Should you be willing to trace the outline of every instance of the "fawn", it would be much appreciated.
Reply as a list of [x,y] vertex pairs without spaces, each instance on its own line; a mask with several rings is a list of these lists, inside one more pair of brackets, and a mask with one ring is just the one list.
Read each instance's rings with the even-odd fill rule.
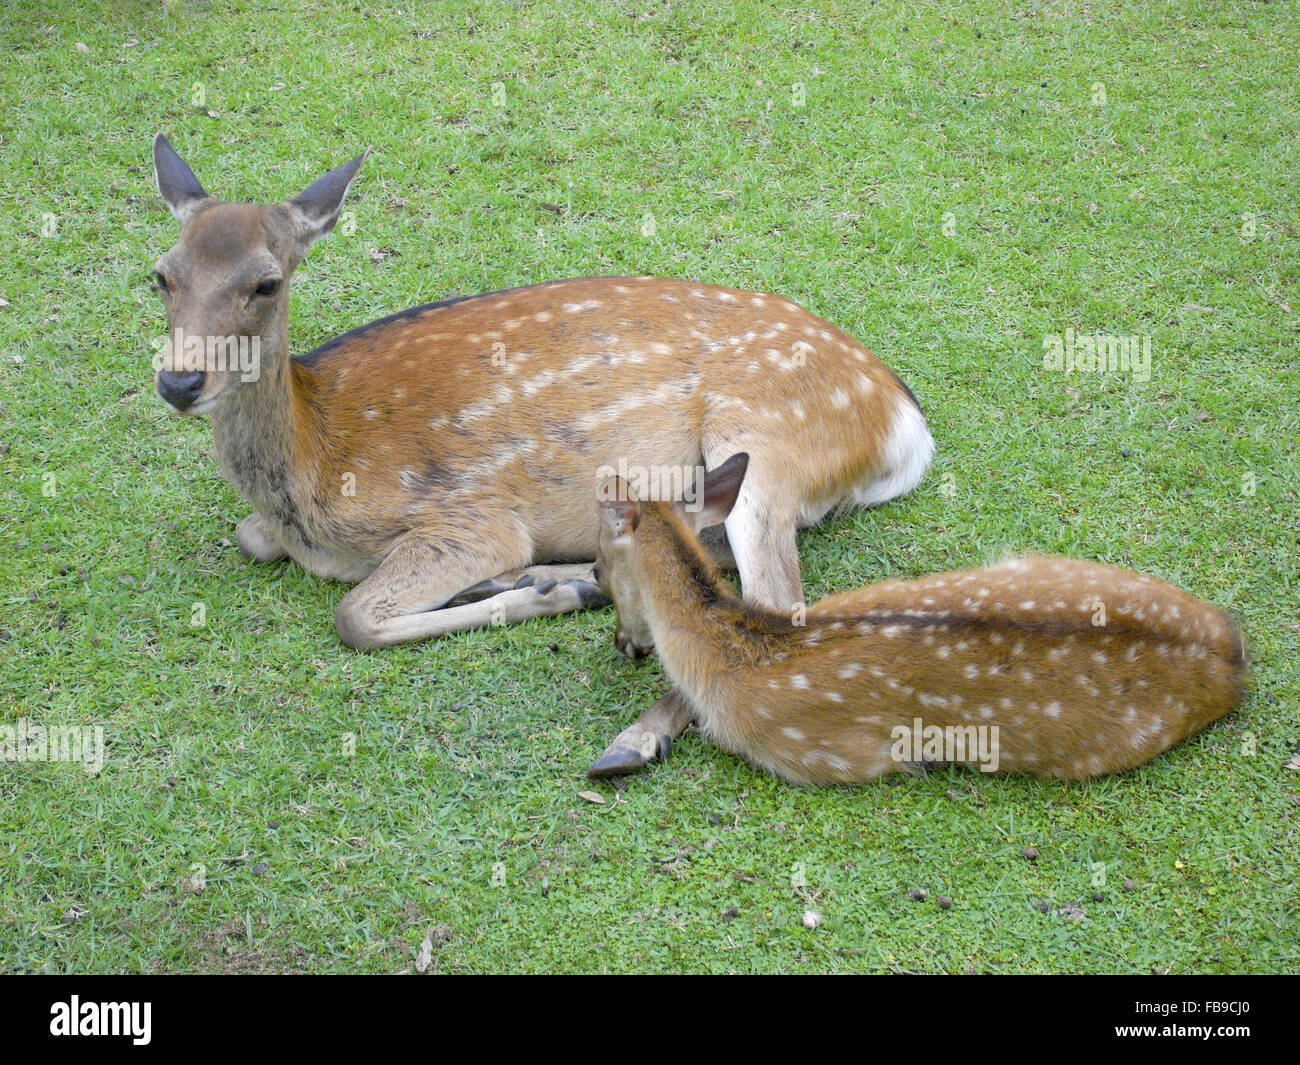
[[726,517],[742,487],[748,457],[740,453],[706,475],[702,506],[638,500],[632,487],[613,476],[597,490],[601,529],[595,575],[618,609],[616,644],[628,656],[656,649],[665,671],[708,740],[799,785],[864,782],[924,761],[980,761],[983,769],[1074,779],[1131,769],[1182,741],[1231,709],[1241,694],[1246,670],[1243,644],[1233,621],[1210,605],[1164,581],[1103,565],[1060,558],[1027,558],[977,570],[878,584],[823,599],[799,618],[736,597],[694,535]]
[[[677,471],[670,483],[693,485],[694,473],[743,448],[752,457],[750,475],[727,520],[721,558],[730,550],[747,596],[776,609],[791,609],[802,600],[795,532],[837,507],[881,504],[916,487],[932,458],[934,444],[915,397],[885,365],[846,333],[781,297],[643,276],[560,281],[419,306],[354,329],[299,357],[289,357],[289,280],[312,244],[332,230],[365,154],[327,173],[294,199],[272,207],[212,199],[161,133],[152,146],[159,192],[181,227],[179,240],[155,265],[170,331],[156,358],[156,393],[177,413],[210,415],[221,470],[254,509],[236,530],[243,554],[264,563],[290,557],[316,575],[356,584],[338,604],[334,622],[342,642],[363,649],[567,611],[606,601],[590,579],[599,527],[590,499],[605,470]],[[664,749],[690,718],[672,692],[633,727],[658,737],[650,752],[617,739],[595,772],[625,771]]]

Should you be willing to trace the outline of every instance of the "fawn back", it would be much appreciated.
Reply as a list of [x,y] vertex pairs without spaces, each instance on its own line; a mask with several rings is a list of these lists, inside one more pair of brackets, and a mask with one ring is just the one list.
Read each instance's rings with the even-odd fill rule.
[[1216,608],[1158,579],[1104,565],[1061,558],[1025,558],[982,569],[879,584],[823,599],[799,617],[743,602],[732,592],[695,538],[696,531],[724,517],[743,479],[747,457],[732,458],[707,478],[703,507],[690,511],[677,504],[638,501],[629,486],[612,479],[599,492],[602,529],[596,574],[619,608],[620,644],[627,651],[627,632],[648,631],[668,675],[694,709],[700,729],[711,741],[795,783],[865,782],[918,762],[978,762],[983,769],[1074,779],[1131,769],[1185,739],[1231,709],[1241,694],[1246,671],[1243,644],[1234,623]]

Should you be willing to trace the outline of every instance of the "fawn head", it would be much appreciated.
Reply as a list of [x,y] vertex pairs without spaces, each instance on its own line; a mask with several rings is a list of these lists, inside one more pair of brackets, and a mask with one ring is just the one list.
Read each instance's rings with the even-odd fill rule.
[[748,453],[739,453],[705,474],[700,503],[689,508],[684,502],[639,501],[630,485],[618,476],[607,478],[597,489],[600,529],[594,574],[603,591],[614,601],[617,614],[615,645],[628,658],[643,658],[654,649],[650,615],[655,582],[673,579],[669,573],[644,565],[638,552],[637,529],[648,512],[653,512],[654,517],[678,523],[693,537],[702,530],[722,522],[728,516],[737,498],[748,464]]
[[262,366],[261,359],[287,358],[288,289],[290,277],[313,243],[332,230],[350,185],[369,151],[324,175],[293,200],[271,206],[229,203],[211,198],[162,133],[153,142],[153,156],[159,192],[181,227],[180,239],[155,265],[155,283],[166,310],[169,334],[155,358],[156,392],[177,413],[208,413],[222,396],[259,379],[263,368],[278,373],[278,365]]

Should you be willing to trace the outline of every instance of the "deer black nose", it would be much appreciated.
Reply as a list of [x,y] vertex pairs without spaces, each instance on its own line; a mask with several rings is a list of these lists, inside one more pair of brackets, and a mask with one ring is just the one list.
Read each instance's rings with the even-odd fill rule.
[[158,374],[156,387],[160,396],[178,410],[185,410],[195,402],[202,390],[206,379],[206,374],[200,371],[180,372],[163,371]]

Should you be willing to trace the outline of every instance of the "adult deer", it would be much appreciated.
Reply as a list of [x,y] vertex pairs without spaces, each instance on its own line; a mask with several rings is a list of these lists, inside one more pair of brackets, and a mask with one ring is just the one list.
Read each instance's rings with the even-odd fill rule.
[[616,476],[597,490],[602,526],[595,573],[618,607],[617,644],[628,654],[655,648],[677,693],[711,741],[794,783],[861,783],[924,761],[976,762],[984,769],[1073,779],[1126,770],[1149,760],[1229,711],[1240,697],[1246,674],[1244,647],[1234,622],[1212,606],[1160,580],[1107,566],[1061,558],[1024,558],[988,568],[875,585],[823,599],[799,618],[737,599],[698,544],[693,533],[726,517],[745,479],[745,455],[736,455],[707,476],[700,508],[642,500]]
[[[572,610],[606,601],[590,578],[600,528],[590,500],[603,468],[694,470],[743,449],[751,455],[750,477],[724,528],[746,594],[758,603],[789,610],[802,600],[795,532],[839,506],[879,504],[914,488],[934,453],[931,436],[914,397],[890,370],[847,334],[783,298],[650,277],[561,281],[420,306],[352,330],[299,357],[289,357],[289,280],[313,243],[331,231],[365,154],[329,172],[288,203],[261,206],[213,200],[161,133],[152,146],[159,190],[181,227],[179,240],[155,265],[170,332],[157,363],[156,392],[176,412],[210,415],[221,470],[254,509],[236,530],[241,552],[265,563],[289,557],[318,576],[357,584],[336,608],[336,628],[345,645],[368,648]],[[611,744],[592,772],[626,772],[665,751],[690,718],[673,692]],[[252,371],[218,357],[240,338],[256,339],[260,362]]]

